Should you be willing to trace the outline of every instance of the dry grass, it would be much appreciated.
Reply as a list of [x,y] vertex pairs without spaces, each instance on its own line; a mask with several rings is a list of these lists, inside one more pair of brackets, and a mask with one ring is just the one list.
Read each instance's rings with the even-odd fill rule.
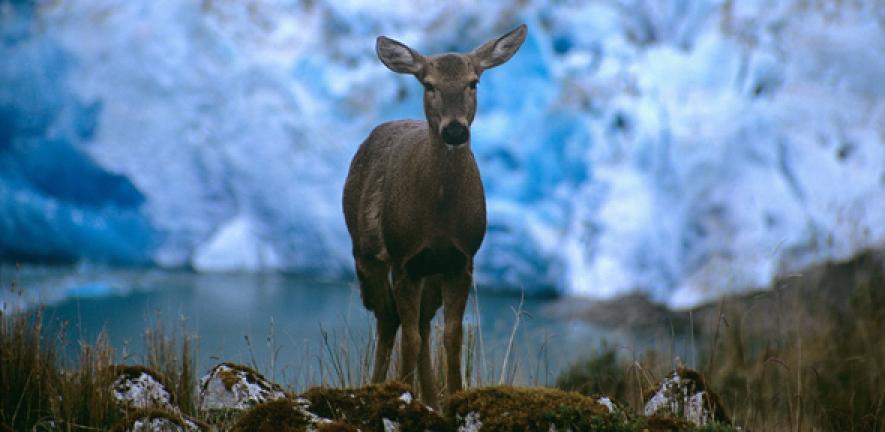
[[112,402],[110,392],[95,390],[109,388],[111,377],[108,370],[112,363],[112,352],[103,332],[93,344],[81,344],[76,369],[67,369],[58,354],[61,341],[57,338],[47,338],[42,331],[42,311],[38,310],[30,314],[4,315],[0,318],[0,401],[0,422],[13,430],[47,429],[68,430],[103,427],[116,420],[119,416]]
[[[48,334],[43,328],[43,310],[39,308],[30,311],[15,313],[5,313],[0,308],[0,430],[58,430],[62,431],[107,430],[124,416],[112,399],[110,388],[115,377],[114,350],[109,344],[106,332],[102,331],[94,341],[78,340],[79,353],[76,359],[70,360],[62,356],[69,341],[65,340],[65,328],[60,329],[56,334]],[[195,414],[195,378],[190,338],[186,337],[179,343],[176,336],[157,324],[145,333],[147,352],[143,362],[150,368],[161,372],[167,379],[178,405],[185,414]],[[17,289],[13,283],[12,290]]]

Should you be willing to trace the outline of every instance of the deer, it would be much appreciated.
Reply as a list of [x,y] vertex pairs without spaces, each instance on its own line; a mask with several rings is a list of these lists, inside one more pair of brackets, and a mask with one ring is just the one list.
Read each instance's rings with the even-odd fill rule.
[[396,335],[401,326],[399,380],[411,384],[418,379],[422,401],[431,406],[438,407],[430,354],[431,322],[439,308],[443,308],[443,343],[446,367],[446,395],[462,390],[461,362],[462,322],[473,279],[474,258],[484,239],[487,224],[485,196],[477,163],[471,148],[470,129],[477,109],[477,86],[484,71],[505,63],[518,51],[528,34],[524,24],[502,36],[488,41],[469,53],[448,53],[426,56],[398,41],[382,36],[376,39],[376,53],[381,62],[393,72],[413,75],[423,87],[424,120],[398,120],[377,125],[360,145],[351,163],[344,187],[342,202],[363,306],[374,314],[376,321],[376,344],[371,382],[378,383],[386,380]]

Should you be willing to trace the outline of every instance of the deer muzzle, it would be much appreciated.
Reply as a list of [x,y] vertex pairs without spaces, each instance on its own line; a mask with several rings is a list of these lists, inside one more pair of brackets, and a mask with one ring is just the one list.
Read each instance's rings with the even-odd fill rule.
[[470,132],[468,127],[458,121],[452,121],[442,129],[441,137],[446,144],[457,146],[464,144],[469,140]]

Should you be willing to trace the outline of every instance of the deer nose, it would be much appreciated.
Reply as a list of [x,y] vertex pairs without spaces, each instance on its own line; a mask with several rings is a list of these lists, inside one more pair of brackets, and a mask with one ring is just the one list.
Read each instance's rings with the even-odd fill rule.
[[469,139],[469,129],[461,123],[457,121],[453,121],[443,128],[442,133],[442,138],[445,143],[451,145],[462,145]]

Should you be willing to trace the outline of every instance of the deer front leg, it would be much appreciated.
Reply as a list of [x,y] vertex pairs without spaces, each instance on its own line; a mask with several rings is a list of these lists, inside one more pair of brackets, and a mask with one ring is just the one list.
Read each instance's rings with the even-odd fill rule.
[[461,364],[461,351],[463,338],[462,331],[462,322],[470,287],[472,283],[472,261],[464,272],[454,275],[447,275],[441,288],[444,313],[444,344],[446,352],[447,366],[447,395],[449,396],[462,389]]
[[404,269],[398,269],[393,272],[394,298],[402,329],[401,338],[401,361],[399,375],[400,382],[413,385],[421,340],[419,329],[421,298],[421,285],[412,279]]
[[393,347],[396,335],[399,325],[399,321],[395,311],[391,306],[391,310],[385,313],[375,312],[377,336],[374,367],[372,377],[372,383],[380,383],[386,380]]
[[429,406],[435,409],[439,408],[437,401],[437,395],[433,371],[430,346],[431,342],[431,324],[435,314],[441,305],[440,282],[439,277],[425,277],[423,281],[419,332],[421,339],[421,346],[418,361],[418,370],[421,389],[421,399]]

